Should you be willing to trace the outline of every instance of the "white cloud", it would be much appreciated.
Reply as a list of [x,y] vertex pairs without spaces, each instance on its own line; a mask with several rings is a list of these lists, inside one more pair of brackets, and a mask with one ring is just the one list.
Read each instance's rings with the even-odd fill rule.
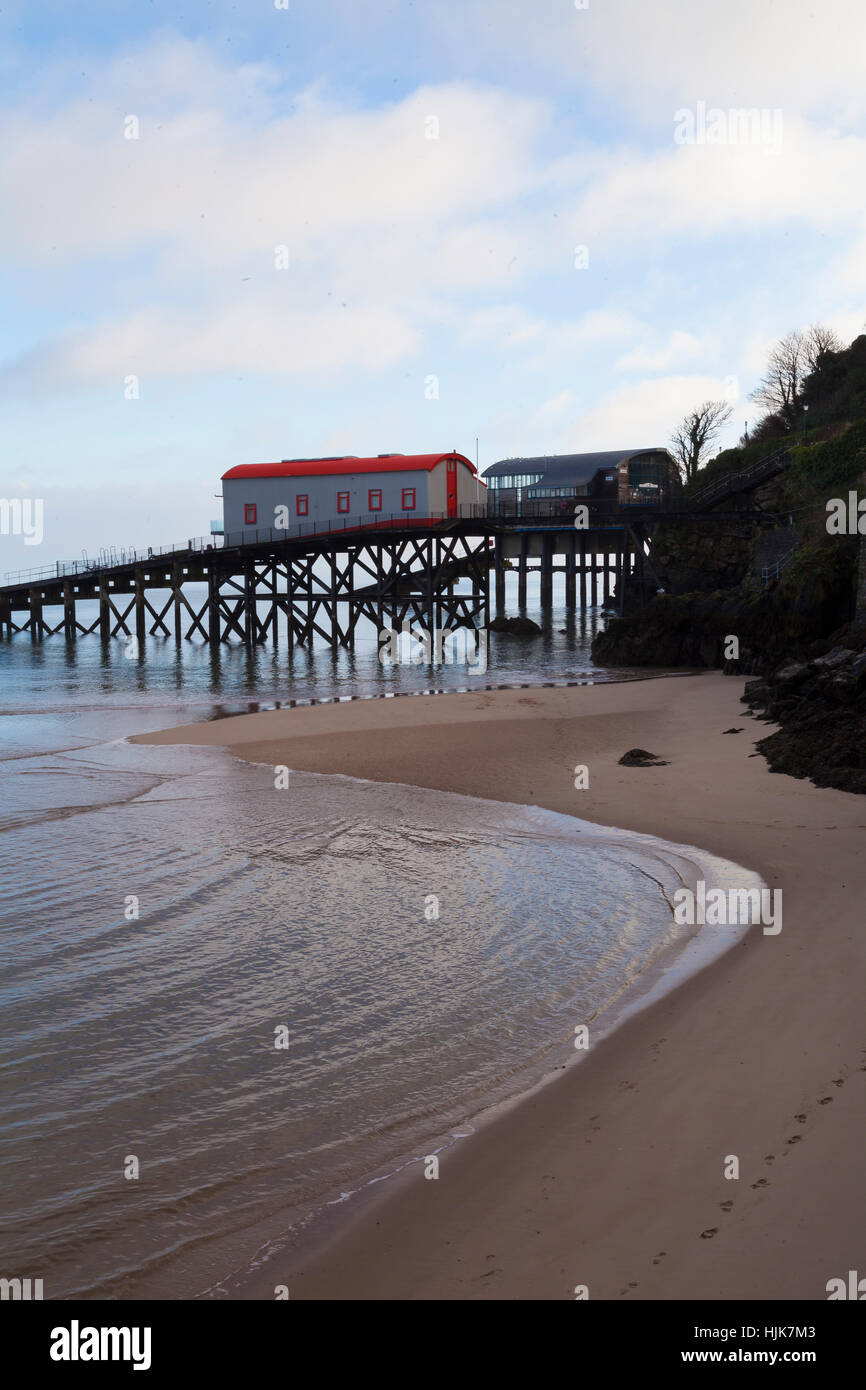
[[784,0],[727,0],[723,6],[696,6],[693,0],[618,0],[577,10],[570,0],[537,0],[529,7],[524,0],[465,0],[458,10],[440,6],[436,17],[453,44],[519,59],[527,67],[544,67],[579,87],[592,86],[615,98],[619,106],[657,115],[667,104],[673,109],[702,98],[715,105],[781,107],[787,112],[832,112],[836,119],[850,119],[866,110],[866,90],[862,78],[862,56],[866,48],[866,10],[860,0]]
[[692,334],[681,330],[674,330],[662,341],[648,342],[641,344],[621,357],[616,364],[617,369],[623,371],[662,371],[706,354],[707,345]]
[[589,244],[592,252],[627,243],[632,254],[645,254],[647,244],[662,238],[668,243],[697,235],[705,237],[741,229],[746,233],[796,220],[823,232],[857,228],[864,216],[861,189],[866,181],[866,139],[812,130],[798,121],[787,124],[780,153],[772,156],[759,146],[671,145],[669,149],[648,158],[645,153],[623,151],[611,163],[610,172],[578,200],[571,219],[576,234]]
[[724,379],[707,375],[683,376],[679,375],[650,379],[618,388],[603,395],[598,404],[572,420],[560,430],[558,451],[666,445],[673,427],[687,411],[703,400],[724,398],[726,386]]

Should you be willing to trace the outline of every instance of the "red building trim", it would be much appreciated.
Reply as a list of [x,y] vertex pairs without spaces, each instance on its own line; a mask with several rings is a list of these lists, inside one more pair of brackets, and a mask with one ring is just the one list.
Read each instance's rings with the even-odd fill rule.
[[283,460],[279,462],[237,465],[222,475],[222,480],[243,479],[262,477],[305,477],[385,472],[430,471],[446,458],[464,463],[474,476],[477,470],[468,458],[458,453],[446,452],[432,454],[410,455],[389,455],[381,457],[358,457],[346,456],[329,459]]

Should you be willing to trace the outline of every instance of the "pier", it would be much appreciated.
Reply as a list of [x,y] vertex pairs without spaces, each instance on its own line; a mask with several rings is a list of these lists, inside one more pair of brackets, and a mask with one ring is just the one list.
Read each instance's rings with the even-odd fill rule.
[[[105,642],[120,635],[144,641],[148,635],[217,643],[238,640],[251,646],[269,640],[309,646],[316,635],[334,647],[353,646],[358,622],[366,619],[379,630],[408,623],[441,630],[489,625],[491,576],[496,614],[504,613],[506,573],[517,571],[518,609],[526,607],[528,574],[539,572],[541,608],[552,605],[555,575],[565,575],[565,609],[574,610],[622,600],[625,586],[658,586],[652,563],[652,527],[658,521],[685,520],[755,486],[788,463],[780,450],[748,478],[740,475],[683,505],[625,507],[609,499],[572,499],[568,504],[526,503],[509,511],[493,506],[462,505],[458,515],[347,517],[320,530],[303,523],[287,529],[200,538],[157,549],[114,552],[96,561],[76,561],[6,575],[0,590],[0,638],[26,633],[35,641],[61,634],[68,640],[95,633]],[[735,516],[770,521],[764,513],[740,506]],[[98,610],[82,619],[81,605],[96,602]],[[584,512],[583,525],[575,526],[575,505]],[[713,518],[726,519],[729,513],[712,511]],[[466,580],[469,592],[456,590]]]

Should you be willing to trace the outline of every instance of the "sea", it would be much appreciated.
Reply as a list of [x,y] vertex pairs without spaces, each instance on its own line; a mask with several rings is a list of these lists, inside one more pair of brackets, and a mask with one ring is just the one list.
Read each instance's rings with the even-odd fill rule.
[[491,633],[486,670],[453,664],[382,665],[372,629],[351,652],[267,645],[254,650],[153,637],[132,657],[124,638],[32,641],[24,633],[0,644],[0,1275],[42,1278],[45,1298],[239,1298],[265,1263],[278,1283],[290,1254],[327,1223],[341,1220],[371,1187],[463,1140],[487,1112],[580,1061],[579,1029],[598,1037],[651,982],[672,978],[697,948],[693,929],[674,926],[671,895],[692,874],[723,881],[734,869],[708,855],[549,812],[410,787],[290,771],[290,794],[275,789],[273,768],[242,762],[220,749],[131,745],[128,736],[181,724],[314,701],[412,697],[423,692],[636,679],[648,673],[597,668],[589,644],[605,616],[592,608],[581,615],[547,614],[545,634],[529,640]]

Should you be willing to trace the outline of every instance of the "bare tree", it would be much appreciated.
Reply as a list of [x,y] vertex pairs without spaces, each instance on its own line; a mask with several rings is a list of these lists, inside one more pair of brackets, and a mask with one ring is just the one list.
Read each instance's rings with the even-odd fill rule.
[[672,452],[685,483],[692,481],[705,461],[711,445],[732,414],[732,405],[721,400],[708,400],[687,414],[671,436]]
[[789,428],[794,425],[803,377],[809,373],[806,337],[800,330],[786,334],[771,350],[765,375],[758,387],[751,394],[751,399],[766,409],[769,413],[779,415]]
[[841,350],[843,343],[832,330],[823,325],[815,324],[804,332],[798,331],[788,333],[771,350],[765,375],[758,387],[751,393],[751,399],[761,405],[771,414],[778,415],[789,429],[794,427],[799,410],[804,379],[819,367],[828,353]]
[[814,372],[820,367],[828,354],[841,351],[844,347],[844,343],[833,330],[824,325],[818,324],[812,324],[805,334],[805,343],[806,363],[808,372]]

